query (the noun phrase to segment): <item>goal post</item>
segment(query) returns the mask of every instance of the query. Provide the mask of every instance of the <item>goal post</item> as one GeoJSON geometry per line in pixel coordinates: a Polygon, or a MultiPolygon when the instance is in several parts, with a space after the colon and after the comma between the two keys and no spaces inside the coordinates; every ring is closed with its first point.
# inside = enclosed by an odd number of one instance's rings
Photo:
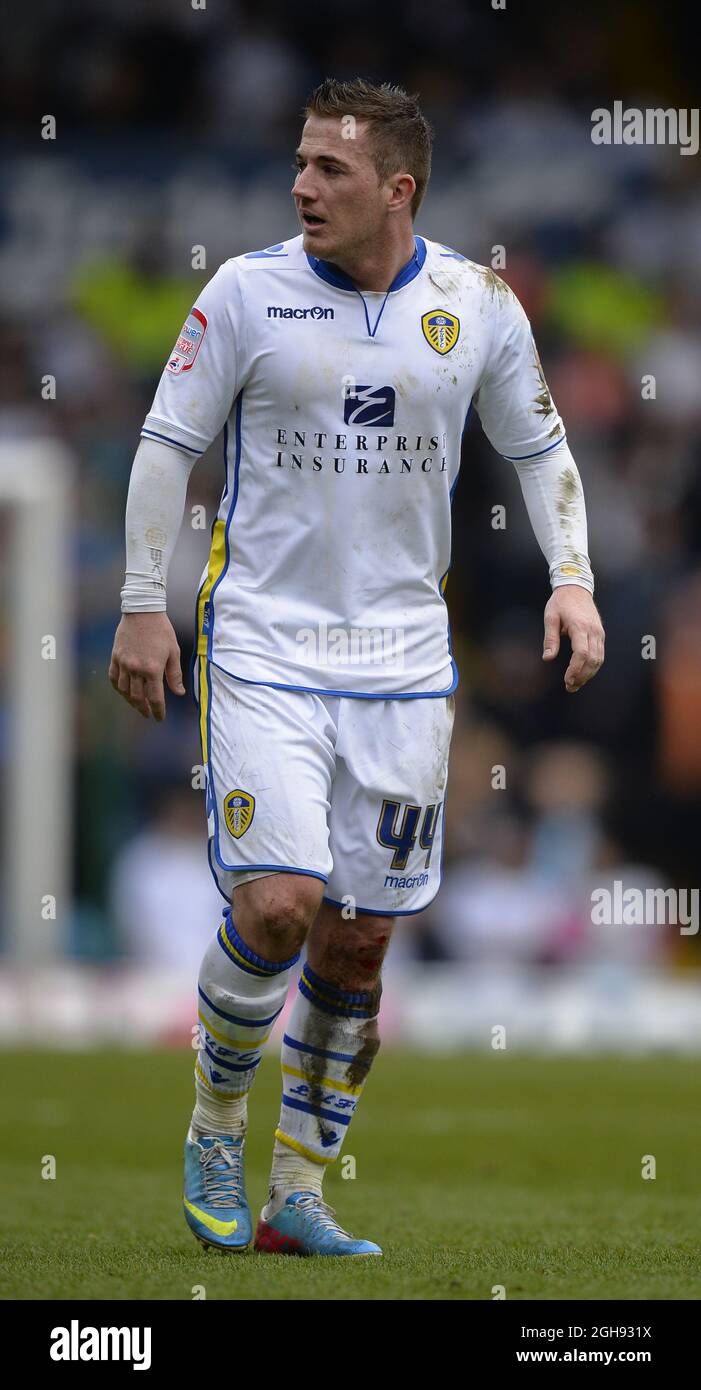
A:
{"type": "Polygon", "coordinates": [[[72,809],[72,739],[74,672],[73,612],[70,540],[73,529],[71,494],[74,471],[73,458],[62,444],[52,438],[5,438],[0,441],[0,507],[10,511],[4,574],[6,650],[2,680],[6,702],[6,749],[3,797],[3,951],[17,963],[56,957],[65,949],[67,925],[71,908],[72,809]]]}

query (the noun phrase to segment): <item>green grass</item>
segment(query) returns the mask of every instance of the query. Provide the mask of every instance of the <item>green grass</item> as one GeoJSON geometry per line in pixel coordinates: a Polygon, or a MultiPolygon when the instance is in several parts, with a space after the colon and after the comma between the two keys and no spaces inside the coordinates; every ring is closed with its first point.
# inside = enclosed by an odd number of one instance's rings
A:
{"type": "MultiPolygon", "coordinates": [[[[387,1050],[381,1052],[343,1150],[356,1157],[356,1180],[342,1180],[340,1162],[327,1174],[325,1194],[344,1225],[384,1246],[382,1260],[291,1259],[246,1253],[228,1257],[202,1250],[188,1232],[180,1212],[181,1147],[191,1108],[193,1054],[180,1051],[27,1052],[6,1054],[2,1183],[4,1238],[0,1270],[0,1294],[5,1298],[190,1300],[198,1284],[210,1299],[379,1300],[491,1299],[493,1284],[505,1284],[507,1299],[698,1299],[701,1295],[698,1156],[701,1149],[698,1061],[674,1057],[586,1059],[462,1054],[434,1058],[387,1050]],[[56,1156],[56,1180],[41,1179],[42,1156],[56,1156]],[[642,1157],[656,1158],[656,1180],[641,1179],[642,1157]]],[[[279,1108],[279,1071],[275,1057],[262,1064],[252,1099],[247,1184],[255,1214],[265,1198],[273,1131],[279,1108]]]]}

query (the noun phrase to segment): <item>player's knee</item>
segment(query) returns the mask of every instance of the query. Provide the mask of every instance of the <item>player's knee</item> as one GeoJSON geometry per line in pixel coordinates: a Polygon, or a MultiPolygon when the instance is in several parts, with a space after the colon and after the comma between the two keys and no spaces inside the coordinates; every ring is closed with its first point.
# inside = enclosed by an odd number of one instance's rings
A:
{"type": "Polygon", "coordinates": [[[272,875],[268,878],[243,885],[234,892],[233,910],[237,927],[246,939],[252,936],[250,943],[264,957],[278,958],[293,955],[301,948],[317,914],[323,893],[322,881],[300,875],[272,875]]]}
{"type": "Polygon", "coordinates": [[[295,896],[284,895],[265,904],[259,911],[257,920],[259,929],[270,939],[277,944],[288,946],[291,953],[299,949],[305,940],[314,918],[314,911],[311,903],[305,895],[295,896]]]}
{"type": "Polygon", "coordinates": [[[366,981],[369,987],[377,982],[389,943],[393,924],[393,920],[389,918],[369,918],[364,929],[362,924],[348,939],[348,961],[350,969],[355,972],[358,980],[366,981]]]}
{"type": "Polygon", "coordinates": [[[394,922],[393,918],[366,915],[340,924],[335,920],[322,923],[314,943],[313,954],[321,974],[339,987],[350,990],[375,990],[379,983],[383,961],[388,947],[394,922]]]}

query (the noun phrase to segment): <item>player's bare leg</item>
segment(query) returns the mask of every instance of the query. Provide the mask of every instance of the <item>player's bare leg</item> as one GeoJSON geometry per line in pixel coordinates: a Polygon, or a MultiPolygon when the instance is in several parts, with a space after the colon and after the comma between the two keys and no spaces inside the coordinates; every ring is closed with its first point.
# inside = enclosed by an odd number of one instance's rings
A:
{"type": "Polygon", "coordinates": [[[243,1147],[247,1125],[247,1098],[261,1058],[262,1048],[285,1001],[291,975],[302,944],[319,907],[324,882],[310,876],[278,873],[240,885],[234,892],[231,907],[204,954],[198,982],[198,1015],[200,1023],[200,1045],[195,1070],[196,1102],[185,1147],[185,1213],[188,1224],[202,1242],[220,1249],[242,1250],[251,1239],[250,1214],[244,1191],[243,1147]]]}
{"type": "Polygon", "coordinates": [[[338,908],[323,904],[308,936],[308,950],[295,1003],[284,1035],[282,1053],[283,1095],[279,1127],[276,1131],[269,1196],[256,1232],[256,1249],[270,1253],[338,1255],[373,1255],[382,1253],[371,1241],[354,1239],[338,1225],[330,1208],[322,1201],[322,1179],[326,1166],[338,1157],[352,1117],[379,1046],[378,1015],[381,992],[380,972],[393,926],[393,918],[363,914],[347,920],[338,908]]]}
{"type": "Polygon", "coordinates": [[[361,914],[352,919],[343,919],[340,909],[323,902],[310,932],[307,943],[307,956],[312,969],[336,987],[350,991],[371,990],[379,987],[381,970],[396,918],[361,914]]]}
{"type": "Polygon", "coordinates": [[[192,1126],[204,1132],[238,1133],[245,1128],[246,1100],[260,1059],[261,1049],[285,1000],[291,974],[308,931],[318,911],[324,886],[320,878],[277,872],[241,885],[233,891],[232,905],[206,951],[200,971],[198,1009],[203,1037],[196,1068],[197,1099],[192,1126]]]}
{"type": "Polygon", "coordinates": [[[324,883],[314,876],[279,872],[243,884],[234,890],[232,906],[238,932],[252,951],[271,961],[284,960],[299,951],[316,917],[322,902],[324,883]]]}

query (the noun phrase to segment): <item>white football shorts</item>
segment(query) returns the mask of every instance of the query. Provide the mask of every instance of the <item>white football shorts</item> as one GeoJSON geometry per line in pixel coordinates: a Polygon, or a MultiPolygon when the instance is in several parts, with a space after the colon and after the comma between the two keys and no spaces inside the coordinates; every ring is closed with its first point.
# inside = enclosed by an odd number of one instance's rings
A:
{"type": "Polygon", "coordinates": [[[228,901],[236,885],[278,870],[307,874],[325,881],[325,901],[373,914],[396,915],[420,912],[434,899],[440,885],[448,755],[454,717],[454,697],[368,699],[320,695],[241,682],[200,656],[195,667],[195,690],[206,779],[210,866],[220,891],[228,901]]]}

